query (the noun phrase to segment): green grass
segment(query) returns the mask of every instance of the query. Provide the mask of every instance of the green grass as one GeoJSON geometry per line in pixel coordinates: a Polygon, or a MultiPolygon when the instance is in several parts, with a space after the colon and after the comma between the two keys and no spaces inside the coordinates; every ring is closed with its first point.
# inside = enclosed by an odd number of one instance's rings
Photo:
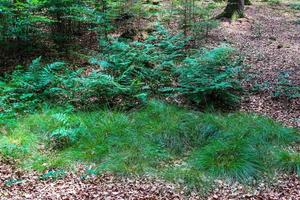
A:
{"type": "Polygon", "coordinates": [[[7,159],[13,159],[23,168],[41,171],[48,169],[61,170],[68,170],[73,168],[76,163],[93,164],[97,166],[94,170],[100,173],[104,171],[125,174],[149,174],[161,176],[167,179],[182,182],[196,187],[212,177],[222,177],[237,180],[245,180],[258,177],[264,173],[280,170],[287,170],[299,173],[299,153],[288,154],[288,156],[279,155],[277,151],[283,151],[289,146],[299,142],[299,134],[296,130],[284,127],[270,119],[251,114],[240,113],[224,114],[201,113],[188,110],[156,101],[150,101],[145,108],[125,113],[116,111],[102,110],[91,112],[66,112],[62,109],[49,109],[42,112],[22,117],[6,126],[1,128],[0,141],[0,155],[7,159]]]}
{"type": "Polygon", "coordinates": [[[290,151],[284,150],[286,151],[280,151],[276,153],[277,162],[278,166],[280,166],[283,170],[291,172],[298,172],[296,173],[300,174],[300,153],[298,152],[290,151]]]}

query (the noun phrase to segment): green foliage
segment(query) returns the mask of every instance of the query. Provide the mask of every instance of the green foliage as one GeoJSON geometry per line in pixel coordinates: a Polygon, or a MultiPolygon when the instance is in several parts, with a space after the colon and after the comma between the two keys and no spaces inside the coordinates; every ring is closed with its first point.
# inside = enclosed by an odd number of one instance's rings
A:
{"type": "MultiPolygon", "coordinates": [[[[48,169],[68,169],[78,162],[96,163],[95,171],[99,173],[105,171],[120,173],[140,174],[147,173],[160,175],[169,179],[189,184],[191,187],[204,184],[212,177],[222,177],[241,180],[256,178],[261,174],[279,169],[285,166],[283,159],[278,159],[276,152],[299,141],[299,133],[295,130],[283,127],[271,120],[259,116],[239,113],[226,115],[193,112],[156,101],[150,101],[146,108],[128,113],[115,112],[106,110],[91,112],[77,112],[63,113],[61,109],[55,110],[51,109],[22,118],[16,121],[14,126],[6,126],[7,134],[0,135],[1,153],[6,151],[2,144],[13,145],[13,154],[7,153],[7,158],[15,159],[22,167],[44,171],[48,169]],[[77,128],[84,127],[84,131],[79,134],[74,143],[65,145],[58,148],[48,148],[49,140],[49,134],[62,128],[77,128]]],[[[296,166],[296,156],[291,156],[290,166],[296,166]]]]}
{"type": "Polygon", "coordinates": [[[290,99],[300,98],[300,86],[298,85],[293,84],[292,80],[290,78],[290,74],[287,72],[282,72],[278,75],[278,79],[273,92],[273,97],[284,97],[290,99]]]}
{"type": "Polygon", "coordinates": [[[300,3],[293,3],[289,5],[292,9],[299,10],[300,10],[300,3]]]}
{"type": "Polygon", "coordinates": [[[41,16],[35,12],[40,10],[43,4],[43,1],[19,1],[1,0],[0,5],[0,44],[13,41],[17,42],[20,46],[21,44],[29,41],[32,42],[37,37],[42,37],[42,33],[41,29],[46,25],[52,22],[47,16],[41,16]]]}
{"type": "Polygon", "coordinates": [[[112,40],[110,45],[103,51],[105,52],[91,59],[92,63],[97,64],[102,68],[106,69],[118,82],[131,88],[134,93],[139,94],[150,93],[148,94],[158,93],[158,90],[164,87],[170,86],[172,79],[172,72],[176,66],[176,64],[184,55],[184,48],[187,40],[181,34],[175,35],[170,34],[166,29],[161,26],[157,26],[157,31],[152,34],[143,42],[134,41],[130,42],[120,40],[112,40]]]}
{"type": "Polygon", "coordinates": [[[3,159],[12,158],[17,158],[21,155],[26,155],[24,154],[28,153],[28,149],[24,146],[25,147],[21,147],[16,144],[10,142],[9,140],[5,139],[0,143],[0,158],[3,157],[5,158],[3,159]]]}
{"type": "Polygon", "coordinates": [[[65,63],[59,62],[53,63],[45,66],[40,63],[41,58],[36,58],[27,69],[23,69],[19,66],[20,69],[15,71],[9,78],[9,82],[4,83],[0,85],[1,90],[0,97],[0,106],[3,111],[7,113],[11,113],[21,111],[29,112],[35,110],[38,105],[46,99],[52,95],[54,90],[60,81],[59,76],[59,70],[61,70],[65,63]]]}
{"type": "Polygon", "coordinates": [[[53,117],[53,118],[60,126],[55,129],[49,133],[49,135],[50,145],[55,149],[62,149],[72,145],[76,143],[79,139],[82,134],[88,134],[87,129],[86,131],[82,124],[76,124],[72,123],[71,125],[69,118],[63,113],[58,113],[51,116],[53,117]]]}
{"type": "Polygon", "coordinates": [[[15,179],[11,178],[13,179],[6,180],[4,184],[5,186],[10,187],[10,186],[19,184],[25,182],[24,180],[20,179],[15,179]]]}
{"type": "Polygon", "coordinates": [[[203,103],[207,104],[213,102],[217,102],[219,101],[223,104],[231,105],[237,102],[239,98],[237,93],[240,89],[238,78],[240,74],[240,68],[238,62],[232,62],[233,49],[227,46],[221,46],[210,51],[206,51],[208,50],[198,52],[191,56],[186,58],[184,62],[183,66],[178,69],[179,77],[179,91],[184,94],[192,101],[198,103],[203,103]]]}
{"type": "Polygon", "coordinates": [[[272,5],[278,5],[282,2],[279,0],[265,0],[265,2],[267,2],[271,4],[272,5]]]}
{"type": "MultiPolygon", "coordinates": [[[[67,51],[66,45],[88,32],[82,39],[98,39],[99,49],[92,47],[95,51],[86,63],[81,66],[60,61],[44,64],[41,57],[35,58],[28,67],[18,66],[11,74],[7,74],[0,80],[0,159],[11,159],[24,168],[42,171],[52,169],[39,178],[43,180],[62,178],[66,173],[62,170],[75,166],[78,162],[96,165],[93,173],[109,172],[131,174],[154,174],[198,188],[208,183],[212,178],[220,177],[243,181],[259,177],[263,174],[281,170],[299,173],[299,153],[285,150],[289,147],[299,143],[299,133],[295,130],[283,127],[269,119],[249,114],[219,114],[201,113],[180,108],[150,99],[154,98],[181,97],[189,99],[191,103],[199,105],[237,105],[241,88],[239,83],[242,75],[241,63],[230,46],[224,45],[211,49],[191,49],[198,46],[197,41],[207,37],[210,31],[219,25],[211,16],[214,4],[203,7],[195,1],[180,1],[176,6],[176,12],[170,14],[179,17],[183,33],[173,34],[161,25],[142,39],[133,41],[122,36],[118,37],[110,33],[122,22],[132,18],[139,20],[139,27],[143,19],[159,13],[159,5],[147,6],[142,1],[112,0],[97,1],[61,0],[37,0],[17,1],[1,0],[0,5],[0,49],[12,46],[17,48],[25,46],[32,47],[38,42],[42,42],[51,47],[56,45],[67,51]],[[113,110],[100,110],[100,108],[118,108],[124,112],[113,110]],[[141,102],[145,105],[142,109],[136,109],[141,102]],[[127,108],[136,108],[129,112],[127,108]]],[[[299,97],[299,87],[294,85],[287,73],[279,75],[273,96],[284,96],[290,99],[299,97]]],[[[255,37],[261,37],[259,27],[254,27],[255,37]]],[[[8,180],[7,185],[17,184],[20,180],[8,180]]]]}
{"type": "Polygon", "coordinates": [[[6,79],[9,81],[3,82],[0,86],[1,90],[0,95],[0,107],[2,111],[8,115],[12,113],[21,112],[30,112],[35,110],[43,103],[49,103],[54,102],[57,104],[65,105],[67,102],[76,106],[83,105],[87,105],[91,102],[93,98],[97,101],[108,102],[118,95],[127,91],[126,86],[122,86],[114,81],[113,77],[100,71],[93,71],[87,76],[82,76],[83,70],[79,69],[75,71],[69,70],[63,62],[57,62],[45,65],[41,64],[41,56],[40,58],[35,59],[29,67],[17,70],[13,74],[6,79]]]}
{"type": "Polygon", "coordinates": [[[262,163],[258,163],[259,161],[256,155],[255,149],[241,139],[236,141],[229,141],[215,140],[203,148],[201,148],[193,154],[194,159],[193,161],[196,167],[203,171],[205,171],[214,176],[220,176],[234,178],[238,180],[246,180],[250,177],[254,177],[259,176],[260,168],[262,167],[262,163]]]}
{"type": "Polygon", "coordinates": [[[176,183],[183,184],[190,190],[193,191],[197,191],[203,193],[208,191],[212,188],[213,184],[212,180],[211,179],[207,177],[205,173],[193,167],[191,167],[188,163],[182,162],[184,163],[176,164],[173,166],[168,167],[159,173],[163,178],[169,181],[172,181],[176,183]]]}
{"type": "Polygon", "coordinates": [[[203,39],[208,38],[211,31],[219,26],[219,21],[216,20],[212,18],[212,12],[216,7],[214,3],[210,3],[206,6],[196,7],[194,17],[196,16],[196,18],[192,24],[191,33],[192,31],[193,39],[194,39],[196,43],[202,40],[203,39]]]}
{"type": "Polygon", "coordinates": [[[276,153],[276,165],[279,165],[281,169],[292,173],[297,173],[299,176],[300,174],[300,156],[299,152],[287,151],[281,151],[276,153]]]}
{"type": "Polygon", "coordinates": [[[103,36],[107,37],[109,31],[113,29],[114,21],[125,12],[141,13],[139,7],[137,2],[127,7],[127,1],[120,0],[116,1],[101,1],[87,0],[81,1],[75,0],[34,0],[20,1],[2,0],[0,3],[0,44],[5,44],[9,46],[13,46],[17,49],[19,45],[23,45],[25,47],[33,47],[35,43],[41,44],[39,43],[46,41],[50,44],[52,42],[60,48],[65,47],[73,39],[80,35],[85,31],[96,31],[102,40],[103,36]],[[123,8],[128,7],[127,10],[123,8]]]}
{"type": "Polygon", "coordinates": [[[63,170],[51,170],[53,171],[48,171],[48,172],[44,174],[39,177],[40,180],[49,180],[49,179],[53,180],[62,179],[65,175],[66,177],[66,172],[63,170]]]}
{"type": "Polygon", "coordinates": [[[61,123],[61,127],[58,128],[52,131],[49,136],[51,145],[54,149],[62,149],[67,147],[75,143],[79,140],[80,135],[84,134],[88,134],[86,130],[80,124],[76,125],[70,125],[70,124],[66,115],[62,113],[59,113],[52,116],[61,123]]]}

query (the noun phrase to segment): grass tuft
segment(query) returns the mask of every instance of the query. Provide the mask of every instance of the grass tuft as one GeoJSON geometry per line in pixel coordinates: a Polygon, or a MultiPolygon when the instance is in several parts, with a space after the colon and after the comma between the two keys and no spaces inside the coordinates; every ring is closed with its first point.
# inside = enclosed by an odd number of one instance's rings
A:
{"type": "Polygon", "coordinates": [[[126,113],[122,112],[103,110],[91,112],[65,112],[62,108],[47,109],[39,113],[33,114],[19,118],[13,123],[5,127],[0,135],[0,155],[5,158],[15,160],[17,164],[27,169],[32,169],[44,172],[50,170],[54,171],[71,169],[79,162],[85,164],[94,164],[96,172],[101,173],[105,171],[124,174],[149,174],[158,175],[171,180],[182,182],[193,187],[197,187],[209,181],[211,177],[223,177],[238,180],[244,180],[256,178],[261,174],[279,169],[284,169],[290,171],[299,171],[299,154],[277,154],[277,150],[283,150],[299,141],[299,134],[296,130],[284,127],[270,119],[251,114],[239,113],[230,114],[202,113],[188,110],[156,101],[150,101],[148,105],[142,109],[126,113]],[[58,137],[53,142],[53,134],[60,132],[57,130],[68,130],[58,137]]]}
{"type": "Polygon", "coordinates": [[[215,177],[228,177],[243,181],[248,179],[249,177],[253,177],[258,176],[261,169],[262,163],[259,163],[255,150],[250,147],[244,140],[238,141],[228,141],[216,140],[206,146],[195,151],[192,156],[192,162],[200,171],[204,171],[215,177]]]}
{"type": "Polygon", "coordinates": [[[285,171],[287,171],[293,173],[298,173],[296,174],[300,175],[300,154],[299,152],[289,151],[280,151],[276,153],[276,161],[277,161],[276,165],[280,166],[281,169],[285,171]]]}

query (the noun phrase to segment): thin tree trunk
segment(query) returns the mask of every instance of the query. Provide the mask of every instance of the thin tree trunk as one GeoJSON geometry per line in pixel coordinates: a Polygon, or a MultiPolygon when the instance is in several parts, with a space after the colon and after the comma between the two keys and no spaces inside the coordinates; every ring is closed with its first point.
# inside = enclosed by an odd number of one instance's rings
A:
{"type": "Polygon", "coordinates": [[[244,17],[244,10],[245,0],[228,0],[228,3],[225,9],[222,14],[221,14],[216,18],[222,18],[222,17],[234,19],[240,18],[244,17]]]}

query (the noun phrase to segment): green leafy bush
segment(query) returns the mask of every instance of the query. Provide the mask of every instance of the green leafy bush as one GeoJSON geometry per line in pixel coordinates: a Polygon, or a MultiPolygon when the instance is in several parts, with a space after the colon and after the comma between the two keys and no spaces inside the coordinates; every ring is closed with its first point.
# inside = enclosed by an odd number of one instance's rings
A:
{"type": "Polygon", "coordinates": [[[40,10],[43,4],[43,1],[19,1],[1,0],[0,5],[0,42],[1,46],[6,43],[16,45],[28,44],[29,40],[32,46],[36,37],[42,38],[43,34],[42,28],[46,25],[52,22],[47,16],[36,14],[36,11],[40,10]]]}
{"type": "Polygon", "coordinates": [[[42,64],[41,57],[36,59],[27,67],[19,67],[0,84],[0,108],[6,113],[6,117],[17,112],[31,112],[45,104],[52,103],[62,105],[70,104],[78,108],[88,108],[106,105],[113,106],[117,105],[121,108],[133,107],[140,103],[144,103],[150,98],[154,96],[162,97],[183,94],[194,102],[205,104],[212,102],[219,101],[223,104],[228,104],[238,99],[237,91],[239,86],[237,78],[240,73],[237,64],[233,59],[233,50],[227,46],[218,47],[214,49],[194,52],[185,49],[188,39],[181,34],[171,35],[163,26],[157,26],[157,30],[150,35],[145,41],[134,41],[118,39],[112,39],[111,44],[106,47],[101,54],[90,59],[93,68],[86,69],[82,68],[72,70],[72,67],[62,62],[56,62],[49,64],[42,64]]]}
{"type": "Polygon", "coordinates": [[[64,62],[57,62],[45,65],[41,64],[41,56],[33,61],[29,67],[17,70],[5,80],[7,82],[1,82],[0,103],[0,109],[7,113],[7,114],[15,112],[30,112],[35,110],[43,103],[54,103],[60,105],[65,105],[69,103],[77,106],[90,104],[94,99],[98,102],[107,103],[113,100],[113,98],[128,91],[126,87],[115,82],[113,77],[100,71],[94,71],[85,76],[82,69],[80,69],[73,71],[66,66],[64,62]]]}
{"type": "Polygon", "coordinates": [[[51,146],[55,149],[62,149],[72,145],[76,143],[79,139],[82,134],[88,134],[88,133],[81,124],[75,125],[70,125],[68,117],[64,114],[63,113],[60,113],[53,115],[53,118],[58,121],[62,125],[54,130],[49,134],[51,146]]]}
{"type": "Polygon", "coordinates": [[[51,64],[45,65],[41,65],[41,56],[33,61],[29,67],[24,69],[20,65],[18,70],[14,71],[14,73],[8,77],[6,82],[2,82],[0,86],[1,90],[0,95],[0,106],[3,111],[8,113],[13,112],[24,111],[29,112],[34,110],[38,107],[40,103],[44,102],[46,99],[56,97],[54,89],[58,90],[58,86],[60,82],[59,74],[62,69],[63,71],[64,63],[60,62],[56,62],[51,64]]]}
{"type": "Polygon", "coordinates": [[[196,17],[196,18],[192,24],[191,27],[191,31],[193,38],[194,39],[196,43],[204,39],[209,37],[209,34],[213,29],[218,27],[219,25],[219,21],[218,21],[212,17],[213,15],[212,13],[216,6],[214,3],[210,3],[206,6],[202,5],[199,7],[198,5],[197,9],[194,9],[194,14],[196,17]]]}
{"type": "Polygon", "coordinates": [[[137,41],[125,41],[120,38],[111,40],[111,45],[107,46],[103,53],[91,59],[91,63],[96,64],[103,68],[117,80],[121,84],[130,87],[133,92],[137,94],[143,94],[147,93],[150,95],[159,93],[159,90],[165,87],[170,86],[173,79],[172,74],[177,62],[180,62],[185,55],[184,49],[187,40],[182,34],[172,35],[166,29],[161,26],[157,26],[157,30],[153,33],[143,42],[137,41]]]}
{"type": "Polygon", "coordinates": [[[241,89],[238,78],[240,74],[240,70],[239,63],[232,61],[233,49],[227,46],[222,46],[211,50],[207,50],[198,52],[189,57],[185,59],[183,64],[178,70],[179,78],[179,92],[187,96],[192,102],[208,104],[212,102],[220,102],[223,104],[231,105],[234,103],[238,102],[239,98],[238,93],[241,89]]]}

